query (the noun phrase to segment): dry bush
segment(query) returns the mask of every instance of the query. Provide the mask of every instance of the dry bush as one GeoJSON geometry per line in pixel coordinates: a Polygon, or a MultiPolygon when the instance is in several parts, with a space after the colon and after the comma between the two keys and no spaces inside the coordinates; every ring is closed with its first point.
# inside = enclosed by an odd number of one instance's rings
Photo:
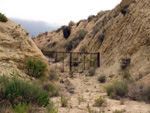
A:
{"type": "Polygon", "coordinates": [[[121,61],[121,65],[120,66],[122,70],[126,69],[130,64],[131,63],[131,59],[129,58],[122,58],[121,61]]]}
{"type": "Polygon", "coordinates": [[[106,79],[106,77],[107,76],[103,75],[98,77],[98,81],[101,83],[105,83],[106,79]]]}
{"type": "Polygon", "coordinates": [[[49,80],[52,80],[57,81],[59,78],[58,72],[54,69],[52,69],[51,67],[50,72],[49,80]]]}
{"type": "Polygon", "coordinates": [[[106,102],[105,98],[101,96],[99,98],[95,100],[94,106],[101,107],[103,103],[104,104],[106,102]]]}
{"type": "Polygon", "coordinates": [[[74,26],[75,24],[75,22],[71,21],[69,22],[69,26],[74,26]]]}
{"type": "Polygon", "coordinates": [[[137,100],[141,101],[142,100],[147,102],[150,103],[150,85],[146,86],[141,84],[131,84],[129,88],[129,93],[128,94],[129,98],[133,100],[137,100]]]}
{"type": "Polygon", "coordinates": [[[105,88],[108,95],[109,96],[111,97],[109,98],[113,98],[117,99],[119,97],[123,97],[127,95],[128,91],[128,83],[124,81],[116,81],[112,83],[107,85],[106,86],[105,88]]]}
{"type": "Polygon", "coordinates": [[[90,15],[88,18],[88,22],[92,21],[95,17],[96,19],[96,16],[94,15],[90,15]]]}

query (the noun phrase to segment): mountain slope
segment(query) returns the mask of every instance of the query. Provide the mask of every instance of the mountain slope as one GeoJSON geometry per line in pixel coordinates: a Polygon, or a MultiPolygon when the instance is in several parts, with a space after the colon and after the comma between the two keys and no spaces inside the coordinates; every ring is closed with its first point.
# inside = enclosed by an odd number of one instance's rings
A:
{"type": "Polygon", "coordinates": [[[149,62],[150,54],[150,16],[149,18],[150,10],[150,0],[123,0],[117,7],[110,11],[99,12],[96,16],[90,16],[87,20],[83,20],[79,22],[74,25],[66,26],[59,29],[57,31],[49,32],[46,34],[41,35],[34,39],[35,43],[37,44],[40,49],[50,50],[66,50],[66,44],[69,43],[74,44],[71,40],[76,38],[80,36],[80,31],[83,30],[86,32],[83,39],[79,40],[77,45],[75,48],[71,47],[71,51],[82,51],[82,48],[86,48],[86,52],[101,52],[101,67],[96,71],[101,74],[108,76],[113,74],[117,76],[124,70],[122,66],[122,61],[128,59],[130,60],[130,64],[127,67],[131,73],[133,78],[136,79],[141,75],[144,77],[139,81],[150,80],[150,70],[149,72],[150,64],[150,60],[149,62]],[[66,39],[65,34],[68,31],[69,35],[66,39]]]}
{"type": "Polygon", "coordinates": [[[9,20],[6,23],[2,22],[0,22],[0,65],[0,74],[11,75],[9,74],[16,70],[16,71],[20,71],[18,72],[25,74],[26,70],[26,63],[27,59],[34,58],[39,59],[43,61],[48,65],[46,59],[41,52],[37,47],[30,37],[29,37],[27,32],[19,25],[18,25],[13,22],[9,20]]]}

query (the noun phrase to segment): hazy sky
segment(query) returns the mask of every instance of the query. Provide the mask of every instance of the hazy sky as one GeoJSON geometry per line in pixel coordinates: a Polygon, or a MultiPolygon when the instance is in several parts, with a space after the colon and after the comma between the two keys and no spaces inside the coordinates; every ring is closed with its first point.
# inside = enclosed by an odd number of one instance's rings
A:
{"type": "Polygon", "coordinates": [[[82,19],[86,19],[89,15],[96,15],[99,11],[104,10],[109,10],[113,8],[122,1],[120,0],[0,0],[0,12],[4,14],[8,17],[31,20],[44,21],[50,23],[54,23],[63,25],[64,24],[68,24],[70,20],[72,20],[76,22],[82,19]]]}

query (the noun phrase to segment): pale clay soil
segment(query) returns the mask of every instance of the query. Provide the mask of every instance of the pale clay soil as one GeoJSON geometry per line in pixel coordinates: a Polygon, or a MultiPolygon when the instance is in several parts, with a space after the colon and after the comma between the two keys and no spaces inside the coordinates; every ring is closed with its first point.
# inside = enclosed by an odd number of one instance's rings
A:
{"type": "Polygon", "coordinates": [[[119,100],[109,99],[103,87],[105,85],[100,83],[97,80],[98,76],[96,75],[92,77],[85,76],[84,74],[77,74],[79,73],[74,74],[74,78],[70,78],[67,73],[65,73],[61,76],[65,76],[64,79],[65,83],[61,84],[62,85],[62,89],[61,87],[64,96],[68,98],[69,98],[68,105],[68,107],[61,107],[60,97],[55,97],[50,99],[55,103],[55,106],[57,106],[59,111],[59,113],[88,113],[87,104],[88,106],[88,102],[92,111],[93,109],[93,113],[99,113],[100,110],[105,113],[114,113],[112,112],[116,110],[120,110],[125,111],[122,113],[150,113],[150,104],[146,104],[145,102],[139,102],[130,100],[126,98],[127,99],[119,100]],[[106,103],[101,106],[103,107],[94,107],[93,105],[95,101],[95,99],[99,98],[101,96],[105,97],[106,101],[106,103]],[[69,88],[74,90],[74,92],[73,94],[68,92],[66,89],[66,88],[70,89],[69,88]],[[79,98],[82,98],[82,100],[79,105],[79,98]]]}

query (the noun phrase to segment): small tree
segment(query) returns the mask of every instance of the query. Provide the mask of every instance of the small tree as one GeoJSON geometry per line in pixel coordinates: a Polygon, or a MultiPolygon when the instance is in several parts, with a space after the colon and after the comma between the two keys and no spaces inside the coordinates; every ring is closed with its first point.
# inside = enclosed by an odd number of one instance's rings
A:
{"type": "Polygon", "coordinates": [[[4,14],[0,13],[0,21],[3,22],[7,22],[8,20],[6,16],[4,14]]]}

